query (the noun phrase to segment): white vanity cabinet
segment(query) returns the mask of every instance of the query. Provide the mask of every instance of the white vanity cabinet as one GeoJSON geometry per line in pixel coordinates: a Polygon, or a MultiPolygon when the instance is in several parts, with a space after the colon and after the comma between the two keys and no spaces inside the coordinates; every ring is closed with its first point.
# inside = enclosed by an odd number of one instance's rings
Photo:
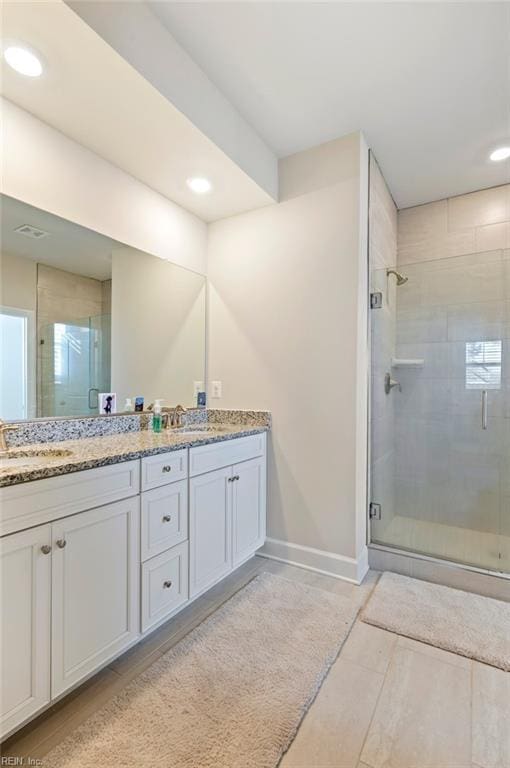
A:
{"type": "Polygon", "coordinates": [[[233,466],[232,497],[232,558],[234,567],[239,565],[252,555],[259,548],[264,544],[266,531],[266,459],[265,455],[237,464],[233,466]]]}
{"type": "Polygon", "coordinates": [[[0,489],[0,522],[2,533],[28,524],[32,526],[0,538],[1,618],[1,691],[0,736],[4,736],[133,644],[140,635],[139,582],[140,554],[139,524],[140,520],[140,461],[78,472],[0,489]],[[91,499],[99,506],[91,510],[84,509],[91,499]],[[105,478],[110,472],[112,481],[109,485],[105,478]]]}
{"type": "Polygon", "coordinates": [[[174,614],[189,600],[188,548],[188,449],[142,458],[141,529],[141,628],[143,633],[150,631],[174,614]]]}
{"type": "Polygon", "coordinates": [[[256,435],[190,449],[190,490],[190,597],[196,597],[222,578],[248,558],[264,543],[266,526],[266,434],[262,433],[256,435]]]}
{"type": "Polygon", "coordinates": [[[50,702],[50,612],[51,590],[51,525],[43,525],[0,539],[1,571],[1,613],[0,632],[1,654],[0,680],[1,719],[0,734],[6,734],[50,702]]]}
{"type": "Polygon", "coordinates": [[[230,572],[232,568],[232,467],[226,467],[190,479],[190,592],[191,598],[198,595],[230,572]]]}
{"type": "Polygon", "coordinates": [[[0,737],[4,737],[149,633],[255,553],[265,540],[266,496],[266,433],[261,433],[0,488],[1,646],[0,737]]]}
{"type": "Polygon", "coordinates": [[[51,685],[52,697],[58,696],[132,644],[139,634],[139,496],[65,518],[52,525],[52,620],[51,685]]]}

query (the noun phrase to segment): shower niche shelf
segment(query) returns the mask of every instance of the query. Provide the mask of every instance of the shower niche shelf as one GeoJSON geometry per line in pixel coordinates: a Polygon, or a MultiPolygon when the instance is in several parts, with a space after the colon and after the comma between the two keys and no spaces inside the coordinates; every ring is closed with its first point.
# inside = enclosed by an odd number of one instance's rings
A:
{"type": "Polygon", "coordinates": [[[391,364],[392,368],[422,368],[424,365],[424,359],[415,358],[417,359],[409,358],[410,359],[392,357],[391,364]]]}

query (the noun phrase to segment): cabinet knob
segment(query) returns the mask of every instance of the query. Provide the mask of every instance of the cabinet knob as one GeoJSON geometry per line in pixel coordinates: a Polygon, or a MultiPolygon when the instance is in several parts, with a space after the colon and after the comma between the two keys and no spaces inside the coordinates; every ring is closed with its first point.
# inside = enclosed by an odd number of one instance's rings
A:
{"type": "Polygon", "coordinates": [[[61,549],[62,549],[66,546],[66,542],[67,543],[65,539],[60,539],[56,541],[57,546],[61,549]]]}
{"type": "Polygon", "coordinates": [[[51,546],[46,544],[41,546],[41,552],[46,555],[50,553],[51,551],[51,546]]]}
{"type": "Polygon", "coordinates": [[[233,479],[233,480],[237,481],[241,478],[240,477],[239,475],[235,475],[233,479]]]}
{"type": "Polygon", "coordinates": [[[162,519],[164,523],[165,522],[171,522],[171,516],[169,515],[164,515],[162,519]]]}
{"type": "Polygon", "coordinates": [[[167,580],[163,582],[163,588],[171,588],[172,584],[172,581],[168,580],[167,580]]]}
{"type": "Polygon", "coordinates": [[[162,472],[163,472],[167,473],[171,471],[171,465],[164,465],[162,468],[162,472]]]}

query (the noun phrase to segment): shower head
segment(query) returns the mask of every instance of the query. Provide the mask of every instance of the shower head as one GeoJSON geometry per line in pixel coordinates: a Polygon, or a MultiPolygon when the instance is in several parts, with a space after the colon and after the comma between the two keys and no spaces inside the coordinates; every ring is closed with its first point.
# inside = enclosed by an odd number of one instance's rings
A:
{"type": "Polygon", "coordinates": [[[405,276],[399,272],[393,269],[388,269],[387,272],[387,276],[391,275],[392,274],[396,276],[396,282],[397,286],[401,286],[407,282],[409,278],[405,276]]]}

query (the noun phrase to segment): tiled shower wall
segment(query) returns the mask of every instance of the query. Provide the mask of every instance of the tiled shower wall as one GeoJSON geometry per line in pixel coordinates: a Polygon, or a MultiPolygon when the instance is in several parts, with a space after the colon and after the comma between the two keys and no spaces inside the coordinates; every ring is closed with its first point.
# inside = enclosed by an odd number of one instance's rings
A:
{"type": "MultiPolygon", "coordinates": [[[[55,388],[53,366],[54,350],[46,330],[51,323],[70,323],[90,317],[102,316],[104,312],[109,312],[111,305],[111,280],[104,282],[42,264],[38,264],[37,275],[37,367],[38,384],[37,391],[37,412],[38,416],[81,415],[88,413],[88,400],[86,392],[70,398],[72,402],[59,403],[55,388]],[[43,336],[45,343],[41,344],[43,336]]],[[[106,361],[109,371],[109,360],[106,361]]]]}
{"type": "Polygon", "coordinates": [[[424,358],[424,367],[394,370],[392,374],[402,382],[402,393],[395,393],[395,511],[400,515],[510,536],[510,184],[401,211],[398,215],[398,267],[410,280],[397,290],[396,355],[400,358],[424,358]],[[501,342],[501,359],[488,392],[488,429],[481,430],[481,388],[473,388],[469,380],[469,344],[487,341],[501,342]]]}
{"type": "Polygon", "coordinates": [[[377,163],[371,154],[370,174],[369,241],[370,263],[370,292],[383,292],[383,307],[371,313],[372,380],[371,387],[371,498],[381,504],[384,510],[384,526],[389,525],[395,509],[394,478],[395,470],[394,411],[394,398],[386,396],[384,392],[384,375],[390,369],[395,347],[396,319],[396,292],[394,279],[387,280],[386,269],[396,265],[397,251],[397,210],[377,163]]]}

